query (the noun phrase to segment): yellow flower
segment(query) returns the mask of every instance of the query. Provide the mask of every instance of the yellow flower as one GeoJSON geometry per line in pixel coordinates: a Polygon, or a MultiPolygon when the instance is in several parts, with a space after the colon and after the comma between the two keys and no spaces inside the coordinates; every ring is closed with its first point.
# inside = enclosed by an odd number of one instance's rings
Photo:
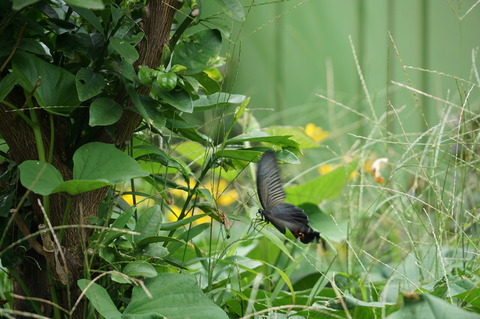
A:
{"type": "MultiPolygon", "coordinates": [[[[146,207],[151,206],[155,204],[155,202],[152,198],[136,195],[135,194],[136,205],[139,206],[146,207]]],[[[134,206],[134,195],[130,194],[122,194],[121,196],[130,206],[134,206]]],[[[126,192],[131,192],[131,190],[127,190],[126,192]]]]}
{"type": "Polygon", "coordinates": [[[214,182],[210,181],[206,183],[205,188],[209,190],[219,206],[228,206],[237,201],[239,197],[238,192],[234,189],[226,190],[228,186],[227,182],[223,179],[214,182]]]}
{"type": "Polygon", "coordinates": [[[317,170],[321,175],[325,175],[333,171],[337,166],[338,165],[335,165],[327,163],[328,164],[323,164],[318,167],[317,170]]]}
{"type": "Polygon", "coordinates": [[[329,134],[328,131],[324,131],[321,127],[319,127],[312,123],[308,123],[305,127],[304,132],[305,130],[305,134],[312,138],[317,143],[321,142],[327,138],[329,134]]]}

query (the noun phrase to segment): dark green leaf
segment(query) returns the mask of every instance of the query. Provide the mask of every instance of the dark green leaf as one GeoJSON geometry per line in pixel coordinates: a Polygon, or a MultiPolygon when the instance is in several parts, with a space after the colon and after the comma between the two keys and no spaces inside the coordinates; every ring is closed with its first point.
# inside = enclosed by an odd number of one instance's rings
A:
{"type": "MultiPolygon", "coordinates": [[[[136,209],[134,206],[119,216],[113,223],[111,226],[113,228],[122,229],[130,220],[134,213],[136,209]]],[[[122,233],[114,230],[110,230],[112,231],[107,231],[103,238],[102,242],[104,246],[106,246],[111,243],[114,239],[123,235],[122,233]]]]}
{"type": "Polygon", "coordinates": [[[113,124],[117,122],[121,117],[123,111],[121,106],[112,99],[110,98],[103,97],[94,100],[90,106],[89,113],[89,125],[93,127],[94,126],[105,126],[113,124]]]}
{"type": "Polygon", "coordinates": [[[70,5],[87,8],[90,9],[104,9],[104,5],[102,1],[100,0],[66,0],[64,1],[70,5]]]}
{"type": "Polygon", "coordinates": [[[193,105],[191,96],[183,89],[174,90],[169,92],[162,91],[158,87],[155,82],[154,87],[156,93],[160,99],[177,109],[183,112],[192,113],[193,111],[193,105]]]}
{"type": "Polygon", "coordinates": [[[102,33],[103,34],[105,32],[102,25],[100,17],[97,17],[93,11],[85,8],[81,8],[81,6],[75,7],[77,6],[72,6],[73,10],[75,10],[80,16],[86,20],[98,30],[98,32],[102,33]]]}
{"type": "Polygon", "coordinates": [[[99,313],[106,318],[120,318],[121,314],[118,310],[114,304],[107,291],[101,286],[86,279],[81,279],[76,282],[82,291],[86,289],[85,295],[91,303],[95,309],[99,313]],[[90,286],[87,285],[91,283],[90,286]]]}
{"type": "Polygon", "coordinates": [[[13,10],[19,10],[31,4],[38,2],[40,0],[13,0],[12,7],[13,10]]]}
{"type": "Polygon", "coordinates": [[[188,67],[184,75],[192,75],[200,72],[214,65],[220,53],[222,41],[221,35],[219,31],[214,29],[208,29],[197,32],[189,37],[189,38],[179,42],[176,46],[173,55],[172,64],[179,64],[188,67]]]}
{"type": "Polygon", "coordinates": [[[12,61],[13,72],[17,77],[18,82],[28,93],[32,92],[38,80],[40,85],[36,89],[34,95],[39,105],[43,107],[62,106],[76,106],[80,104],[75,84],[75,76],[64,69],[44,61],[38,58],[34,55],[23,52],[17,52],[12,61]]]}
{"type": "Polygon", "coordinates": [[[84,101],[95,96],[99,94],[106,85],[105,80],[103,76],[95,72],[91,69],[81,68],[77,73],[75,77],[75,82],[78,94],[79,100],[84,101]]]}
{"type": "Polygon", "coordinates": [[[140,315],[153,314],[158,314],[170,319],[182,319],[186,318],[193,319],[202,319],[206,318],[213,319],[229,319],[224,311],[209,299],[198,286],[194,277],[181,274],[166,273],[162,273],[153,278],[145,280],[146,287],[154,298],[149,298],[141,287],[134,287],[131,301],[125,309],[122,318],[139,318],[140,315]]]}
{"type": "Polygon", "coordinates": [[[161,209],[159,205],[155,205],[148,208],[142,212],[136,224],[135,231],[140,233],[140,235],[134,237],[134,242],[137,243],[146,238],[157,235],[159,230],[162,224],[163,216],[161,209]]]}
{"type": "Polygon", "coordinates": [[[3,78],[0,82],[0,101],[3,101],[7,95],[11,92],[16,83],[16,77],[14,73],[9,73],[8,75],[3,78]]]}
{"type": "Polygon", "coordinates": [[[134,46],[122,39],[115,37],[111,37],[110,39],[110,43],[116,52],[120,54],[126,61],[133,64],[139,57],[139,55],[137,51],[134,46]]]}

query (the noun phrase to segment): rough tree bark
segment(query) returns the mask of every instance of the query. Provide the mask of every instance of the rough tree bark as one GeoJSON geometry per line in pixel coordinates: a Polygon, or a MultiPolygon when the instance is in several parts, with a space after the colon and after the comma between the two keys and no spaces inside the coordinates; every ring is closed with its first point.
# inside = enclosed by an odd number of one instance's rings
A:
{"type": "MultiPolygon", "coordinates": [[[[59,273],[54,256],[54,252],[47,251],[42,245],[40,238],[29,240],[30,245],[28,255],[36,262],[32,263],[25,262],[17,267],[17,272],[26,285],[33,297],[51,300],[48,278],[48,269],[54,274],[58,288],[63,290],[58,295],[61,301],[61,306],[70,310],[80,293],[76,281],[83,277],[84,248],[88,245],[84,230],[72,228],[65,231],[62,247],[63,251],[67,257],[66,273],[59,273]],[[64,275],[64,285],[59,281],[64,275]]],[[[162,48],[168,41],[174,16],[181,3],[176,0],[151,0],[145,8],[143,19],[144,39],[137,47],[140,57],[134,66],[144,65],[153,68],[158,67],[161,61],[162,48]]],[[[5,140],[9,147],[9,154],[14,161],[19,164],[26,160],[38,160],[37,148],[32,129],[17,115],[0,102],[0,134],[5,140]]],[[[107,189],[103,188],[76,196],[70,196],[72,204],[67,224],[83,224],[88,217],[97,215],[98,206],[105,196],[107,189]]],[[[137,113],[126,110],[116,126],[117,133],[114,142],[105,132],[101,132],[94,141],[114,143],[117,147],[122,148],[128,143],[141,119],[137,113]]],[[[64,124],[67,119],[58,116],[54,122],[56,132],[52,164],[62,173],[64,180],[72,179],[72,169],[69,164],[71,160],[67,155],[63,146],[65,142],[64,124]]],[[[39,224],[44,223],[43,213],[40,206],[36,203],[39,196],[29,194],[35,218],[35,222],[27,227],[19,215],[12,216],[17,226],[23,233],[36,231],[39,224]]],[[[61,225],[67,202],[67,194],[50,195],[50,219],[53,225],[61,225]]],[[[43,110],[36,110],[41,127],[45,149],[49,149],[50,125],[48,117],[43,110]]],[[[24,91],[16,87],[5,100],[21,108],[25,101],[24,91]]],[[[16,299],[14,307],[18,310],[28,311],[30,307],[29,303],[21,299],[16,299]]],[[[71,317],[80,318],[84,317],[83,307],[78,307],[71,317]]],[[[20,295],[26,295],[20,285],[14,284],[14,293],[20,295]]],[[[40,304],[46,316],[51,315],[51,307],[46,304],[40,304]]],[[[149,88],[139,88],[139,94],[148,94],[149,88]]],[[[133,101],[126,103],[133,106],[133,101]]]]}

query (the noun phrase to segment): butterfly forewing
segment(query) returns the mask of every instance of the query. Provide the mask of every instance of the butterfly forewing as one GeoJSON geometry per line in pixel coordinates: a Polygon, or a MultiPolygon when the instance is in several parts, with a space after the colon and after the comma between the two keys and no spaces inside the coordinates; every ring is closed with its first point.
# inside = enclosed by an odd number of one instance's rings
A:
{"type": "Polygon", "coordinates": [[[266,151],[258,164],[257,173],[257,183],[258,193],[261,204],[264,209],[270,211],[272,210],[285,199],[285,194],[282,187],[279,170],[275,156],[275,152],[271,151],[266,151]]]}

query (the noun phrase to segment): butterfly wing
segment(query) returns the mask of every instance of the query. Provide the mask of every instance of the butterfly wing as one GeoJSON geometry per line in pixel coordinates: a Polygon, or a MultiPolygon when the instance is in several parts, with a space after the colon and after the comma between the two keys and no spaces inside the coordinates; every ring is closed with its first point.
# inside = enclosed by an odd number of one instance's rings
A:
{"type": "Polygon", "coordinates": [[[308,243],[314,240],[319,240],[319,233],[311,228],[308,224],[309,220],[307,214],[300,208],[287,203],[283,203],[285,195],[281,182],[279,170],[274,151],[266,151],[258,163],[257,174],[257,186],[258,194],[263,210],[259,210],[266,221],[270,222],[284,235],[287,227],[295,237],[300,239],[302,243],[308,243]]]}
{"type": "Polygon", "coordinates": [[[279,169],[276,161],[275,152],[273,151],[266,151],[258,163],[257,172],[257,189],[260,202],[264,210],[271,211],[286,198],[282,187],[279,169]]]}
{"type": "Polygon", "coordinates": [[[285,229],[288,228],[293,235],[304,243],[308,243],[314,240],[319,240],[319,233],[311,228],[308,224],[309,221],[308,216],[302,209],[293,205],[286,203],[280,203],[270,212],[267,211],[264,213],[265,219],[272,223],[279,231],[285,234],[285,229]]]}

